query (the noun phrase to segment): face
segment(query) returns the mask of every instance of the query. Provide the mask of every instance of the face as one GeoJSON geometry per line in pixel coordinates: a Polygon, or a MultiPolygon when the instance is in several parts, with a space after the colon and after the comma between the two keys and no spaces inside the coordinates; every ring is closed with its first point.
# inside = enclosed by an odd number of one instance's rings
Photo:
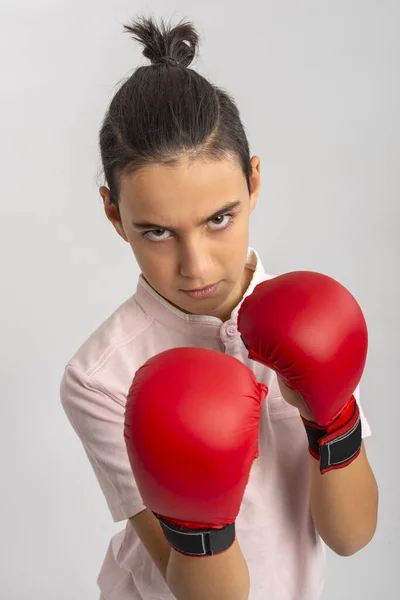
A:
{"type": "Polygon", "coordinates": [[[106,215],[122,238],[129,243],[144,277],[157,292],[171,303],[187,313],[215,316],[223,320],[229,318],[231,312],[241,299],[253,274],[245,268],[248,248],[249,216],[255,206],[260,186],[260,160],[254,156],[251,162],[253,170],[250,195],[242,169],[233,158],[227,158],[223,161],[205,161],[183,162],[173,167],[157,165],[143,169],[131,175],[122,176],[120,183],[120,194],[119,205],[121,216],[121,223],[115,208],[109,203],[109,190],[103,186],[100,191],[103,198],[106,215]]]}

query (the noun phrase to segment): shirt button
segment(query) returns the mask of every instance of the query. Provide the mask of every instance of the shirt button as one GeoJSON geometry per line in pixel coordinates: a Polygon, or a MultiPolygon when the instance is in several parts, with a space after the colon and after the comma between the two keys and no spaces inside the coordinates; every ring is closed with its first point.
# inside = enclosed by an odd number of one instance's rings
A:
{"type": "Polygon", "coordinates": [[[235,325],[229,325],[226,330],[228,335],[231,336],[235,336],[238,332],[238,331],[235,325]]]}

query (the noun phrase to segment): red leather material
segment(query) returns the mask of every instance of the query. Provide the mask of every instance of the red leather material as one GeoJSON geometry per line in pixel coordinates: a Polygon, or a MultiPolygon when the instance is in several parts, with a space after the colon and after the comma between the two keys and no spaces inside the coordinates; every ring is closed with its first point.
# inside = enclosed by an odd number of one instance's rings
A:
{"type": "Polygon", "coordinates": [[[267,392],[267,387],[257,382],[252,371],[237,359],[223,353],[201,348],[177,348],[163,352],[152,358],[137,371],[127,398],[124,433],[132,470],[144,503],[150,510],[174,523],[189,527],[220,527],[236,520],[253,461],[258,452],[258,439],[261,404],[267,392]]]}
{"type": "Polygon", "coordinates": [[[263,282],[243,302],[238,315],[238,328],[249,351],[249,357],[270,367],[280,374],[289,387],[301,393],[302,397],[317,423],[326,427],[336,419],[351,399],[363,373],[367,355],[368,339],[366,323],[359,304],[346,288],[328,276],[310,271],[297,271],[284,274],[263,282]]]}

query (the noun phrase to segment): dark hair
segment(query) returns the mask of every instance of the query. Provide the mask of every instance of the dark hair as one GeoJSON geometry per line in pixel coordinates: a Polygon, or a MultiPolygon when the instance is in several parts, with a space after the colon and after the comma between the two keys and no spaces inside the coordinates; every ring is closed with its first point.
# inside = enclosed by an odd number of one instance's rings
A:
{"type": "Polygon", "coordinates": [[[99,136],[101,156],[106,182],[110,190],[111,202],[118,208],[119,178],[122,173],[132,173],[148,165],[159,163],[176,166],[183,156],[193,159],[210,158],[220,160],[230,155],[237,159],[246,179],[249,191],[251,170],[249,145],[235,102],[227,92],[213,85],[190,67],[198,49],[199,37],[193,25],[182,21],[174,27],[168,26],[162,21],[159,28],[151,18],[140,18],[123,28],[144,45],[143,55],[151,61],[151,65],[140,67],[125,81],[113,98],[103,121],[99,136]]]}

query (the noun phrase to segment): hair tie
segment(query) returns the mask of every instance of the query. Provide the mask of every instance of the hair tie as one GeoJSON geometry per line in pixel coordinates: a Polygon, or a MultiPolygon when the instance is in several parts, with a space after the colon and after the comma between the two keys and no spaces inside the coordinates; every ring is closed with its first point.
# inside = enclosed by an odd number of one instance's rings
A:
{"type": "Polygon", "coordinates": [[[163,56],[165,57],[161,57],[153,64],[165,64],[171,66],[180,66],[178,60],[171,56],[163,56]]]}

